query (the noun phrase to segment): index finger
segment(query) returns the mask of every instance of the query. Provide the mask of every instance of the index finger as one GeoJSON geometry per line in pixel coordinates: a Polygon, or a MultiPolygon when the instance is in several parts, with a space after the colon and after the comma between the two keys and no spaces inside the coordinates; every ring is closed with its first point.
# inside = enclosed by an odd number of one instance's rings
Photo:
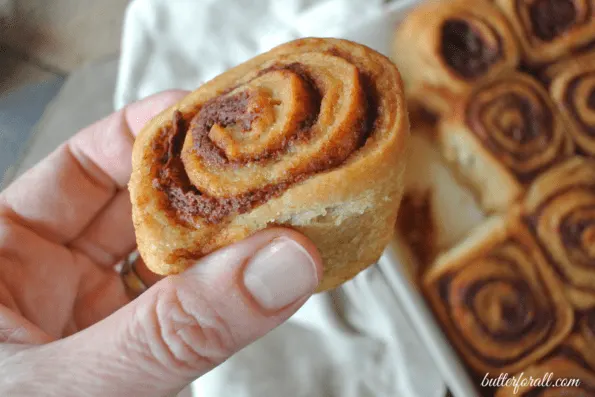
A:
{"type": "Polygon", "coordinates": [[[149,120],[184,96],[186,91],[167,91],[147,98],[129,106],[82,130],[9,186],[0,196],[0,215],[6,216],[34,231],[45,238],[61,244],[67,243],[77,237],[109,203],[118,190],[125,187],[131,172],[131,154],[134,137],[149,120]]]}

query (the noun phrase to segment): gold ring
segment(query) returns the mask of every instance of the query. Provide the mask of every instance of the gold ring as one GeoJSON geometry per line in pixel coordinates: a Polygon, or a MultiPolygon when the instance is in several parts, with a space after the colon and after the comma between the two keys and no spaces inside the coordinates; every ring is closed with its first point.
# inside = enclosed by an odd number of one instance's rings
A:
{"type": "Polygon", "coordinates": [[[139,296],[148,289],[147,285],[145,283],[139,275],[136,269],[136,265],[138,260],[140,260],[140,256],[137,252],[128,256],[124,261],[121,268],[120,273],[121,278],[126,289],[131,299],[134,299],[139,296]]]}

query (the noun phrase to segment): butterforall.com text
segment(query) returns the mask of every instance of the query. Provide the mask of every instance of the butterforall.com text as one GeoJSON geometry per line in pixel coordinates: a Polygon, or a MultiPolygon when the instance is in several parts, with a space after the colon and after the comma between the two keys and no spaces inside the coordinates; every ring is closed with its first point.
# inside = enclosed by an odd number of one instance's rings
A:
{"type": "Polygon", "coordinates": [[[506,373],[502,373],[497,377],[495,377],[489,373],[486,373],[481,383],[481,387],[495,387],[499,388],[506,387],[514,387],[513,394],[517,394],[520,388],[524,388],[528,387],[535,388],[547,388],[570,387],[579,387],[581,382],[580,379],[574,378],[558,378],[554,379],[554,373],[550,372],[546,372],[542,377],[538,378],[531,376],[527,377],[522,373],[512,376],[506,373]]]}

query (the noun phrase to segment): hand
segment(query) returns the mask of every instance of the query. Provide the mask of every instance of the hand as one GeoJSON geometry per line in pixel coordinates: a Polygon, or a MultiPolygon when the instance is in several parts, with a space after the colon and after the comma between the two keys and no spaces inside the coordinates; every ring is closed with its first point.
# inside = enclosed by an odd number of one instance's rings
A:
{"type": "Polygon", "coordinates": [[[162,279],[133,301],[128,298],[120,276],[113,267],[136,247],[127,185],[131,170],[130,159],[134,136],[148,120],[183,96],[184,92],[168,92],[153,96],[130,106],[83,130],[11,185],[0,196],[0,396],[161,396],[176,394],[189,383],[283,322],[302,305],[315,289],[321,274],[321,261],[315,247],[299,233],[279,228],[267,230],[203,258],[184,273],[162,279]]]}

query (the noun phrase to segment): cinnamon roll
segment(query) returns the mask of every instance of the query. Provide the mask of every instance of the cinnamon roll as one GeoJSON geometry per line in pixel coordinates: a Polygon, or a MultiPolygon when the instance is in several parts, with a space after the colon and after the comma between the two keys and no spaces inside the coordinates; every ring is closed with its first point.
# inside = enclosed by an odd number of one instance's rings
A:
{"type": "Polygon", "coordinates": [[[595,307],[592,307],[582,312],[577,322],[577,327],[578,331],[586,343],[590,348],[591,355],[589,355],[589,361],[595,370],[595,307]]]}
{"type": "Polygon", "coordinates": [[[527,186],[536,176],[572,155],[574,146],[568,135],[563,121],[545,89],[535,80],[527,75],[517,72],[482,82],[470,94],[454,105],[455,109],[452,114],[441,122],[438,135],[438,141],[443,155],[475,189],[483,208],[488,211],[505,211],[511,203],[518,199],[527,186]]]}
{"type": "Polygon", "coordinates": [[[575,54],[569,54],[566,58],[542,68],[538,78],[543,82],[545,86],[550,87],[552,81],[569,68],[573,69],[577,68],[577,64],[587,63],[588,64],[592,64],[592,58],[595,57],[595,51],[591,50],[583,53],[575,54]]]}
{"type": "Polygon", "coordinates": [[[434,1],[426,2],[412,10],[397,30],[393,44],[392,57],[402,73],[407,91],[413,101],[420,102],[431,110],[438,112],[448,112],[453,96],[461,95],[480,79],[494,77],[503,72],[513,70],[517,67],[520,57],[520,52],[511,27],[496,6],[485,0],[457,0],[446,2],[434,1]]]}
{"type": "Polygon", "coordinates": [[[543,249],[550,264],[560,280],[564,283],[567,294],[574,306],[579,310],[595,306],[595,160],[583,158],[577,156],[552,169],[538,178],[528,191],[523,203],[524,217],[532,232],[543,249]]]}
{"type": "Polygon", "coordinates": [[[150,270],[160,274],[178,273],[206,254],[272,225],[282,225],[295,228],[310,238],[320,251],[325,267],[319,290],[331,288],[350,278],[379,258],[392,233],[401,195],[408,126],[407,115],[400,76],[395,66],[387,58],[364,46],[344,40],[308,38],[284,44],[228,71],[208,82],[150,122],[136,139],[133,151],[133,173],[129,184],[139,251],[150,270]]]}
{"type": "Polygon", "coordinates": [[[550,85],[550,94],[558,106],[567,124],[569,133],[572,137],[578,153],[590,156],[595,156],[595,53],[591,53],[564,62],[551,74],[555,73],[550,85]]]}
{"type": "Polygon", "coordinates": [[[573,322],[573,310],[566,300],[555,275],[547,265],[541,251],[517,215],[511,214],[505,217],[494,217],[475,230],[459,245],[441,255],[425,276],[424,288],[429,300],[447,335],[472,370],[477,374],[483,376],[487,373],[496,378],[503,372],[512,373],[519,371],[547,354],[570,333],[573,322]]]}
{"type": "Polygon", "coordinates": [[[573,335],[545,359],[528,367],[521,374],[517,374],[517,379],[524,378],[526,383],[519,382],[519,388],[515,389],[514,385],[502,387],[496,392],[496,397],[510,397],[514,396],[527,397],[595,397],[595,378],[594,345],[590,345],[578,335],[573,335]],[[529,383],[530,378],[534,380],[533,384],[529,383]]]}
{"type": "Polygon", "coordinates": [[[496,3],[511,22],[512,26],[518,37],[522,48],[524,61],[528,64],[535,65],[550,63],[564,56],[570,52],[586,45],[595,39],[595,5],[592,0],[496,0],[496,3]]]}

